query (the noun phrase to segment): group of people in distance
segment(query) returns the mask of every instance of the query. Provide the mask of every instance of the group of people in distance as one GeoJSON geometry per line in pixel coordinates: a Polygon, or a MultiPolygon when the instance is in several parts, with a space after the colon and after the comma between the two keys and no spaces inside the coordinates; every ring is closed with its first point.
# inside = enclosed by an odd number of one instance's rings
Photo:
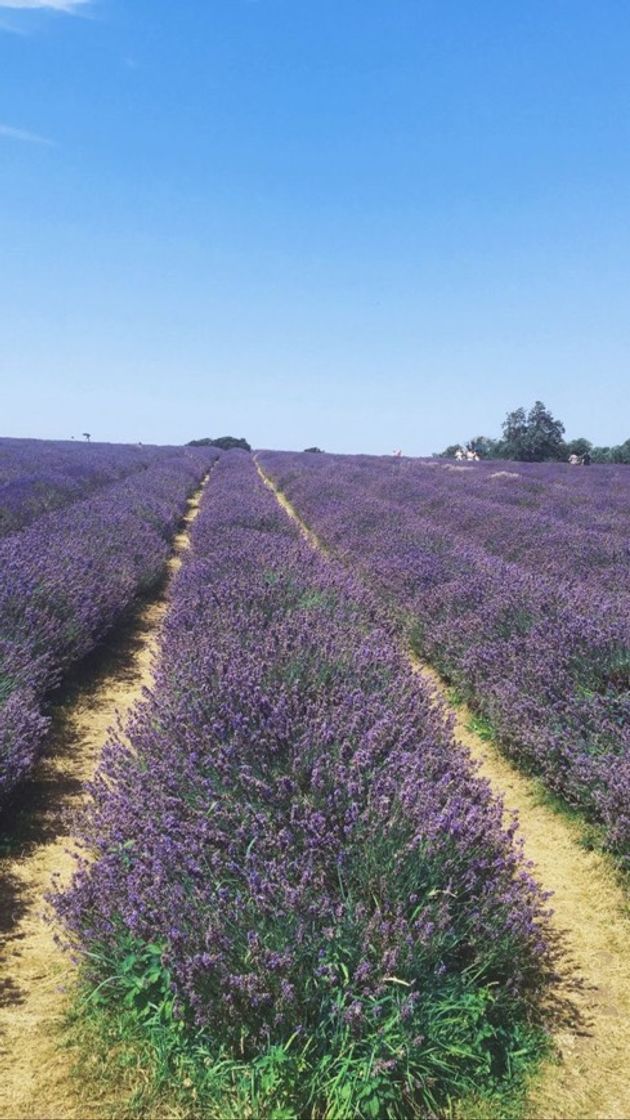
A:
{"type": "Polygon", "coordinates": [[[476,450],[469,448],[465,448],[459,447],[455,452],[455,459],[458,461],[480,461],[480,455],[476,450]]]}
{"type": "MultiPolygon", "coordinates": [[[[476,462],[480,461],[480,456],[478,452],[470,447],[464,448],[460,446],[454,453],[454,457],[458,462],[465,461],[472,461],[476,462]]],[[[567,458],[570,465],[577,465],[590,466],[592,461],[591,454],[587,451],[581,455],[573,453],[567,458]]],[[[401,449],[395,449],[392,453],[394,457],[399,458],[403,455],[401,449]]]]}

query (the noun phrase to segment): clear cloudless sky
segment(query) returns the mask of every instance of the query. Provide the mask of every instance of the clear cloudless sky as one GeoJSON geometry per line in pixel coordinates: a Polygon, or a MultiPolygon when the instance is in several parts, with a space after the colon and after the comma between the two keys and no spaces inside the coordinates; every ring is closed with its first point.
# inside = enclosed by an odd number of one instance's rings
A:
{"type": "Polygon", "coordinates": [[[506,410],[541,399],[566,422],[567,434],[612,444],[630,437],[630,3],[626,0],[135,0],[9,0],[0,3],[0,434],[65,438],[89,430],[95,439],[177,443],[201,435],[244,434],[255,446],[377,452],[423,454],[477,434],[498,435],[506,410]]]}

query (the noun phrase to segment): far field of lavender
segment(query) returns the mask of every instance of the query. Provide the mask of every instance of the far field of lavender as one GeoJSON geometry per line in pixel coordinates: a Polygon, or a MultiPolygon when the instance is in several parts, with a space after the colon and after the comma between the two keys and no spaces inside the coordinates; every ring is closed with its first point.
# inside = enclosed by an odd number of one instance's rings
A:
{"type": "Polygon", "coordinates": [[[153,685],[121,734],[112,731],[77,830],[89,856],[55,900],[60,932],[78,964],[81,1014],[99,1018],[101,1034],[134,1055],[172,1116],[368,1117],[518,1116],[515,1093],[548,1050],[550,990],[558,968],[546,892],[532,874],[499,799],[455,738],[448,713],[410,663],[411,650],[435,668],[501,751],[539,780],[562,812],[576,813],[618,870],[627,861],[630,818],[630,468],[431,461],[358,456],[78,445],[0,439],[0,813],[28,794],[28,780],[47,746],[52,703],[73,670],[159,584],[187,502],[207,479],[185,559],[170,588],[153,685]],[[260,474],[282,493],[322,546],[312,547],[260,474]]]}
{"type": "Polygon", "coordinates": [[[160,580],[169,551],[169,542],[188,498],[206,470],[210,454],[188,449],[46,443],[42,441],[0,440],[0,806],[32,769],[43,748],[49,724],[46,699],[72,666],[91,652],[144,591],[160,580]]]}
{"type": "Polygon", "coordinates": [[[548,789],[604,828],[607,845],[627,863],[630,843],[630,471],[622,465],[576,470],[564,464],[484,463],[458,467],[444,462],[264,453],[260,460],[320,538],[382,594],[401,633],[484,719],[488,732],[519,765],[541,777],[548,789]]]}

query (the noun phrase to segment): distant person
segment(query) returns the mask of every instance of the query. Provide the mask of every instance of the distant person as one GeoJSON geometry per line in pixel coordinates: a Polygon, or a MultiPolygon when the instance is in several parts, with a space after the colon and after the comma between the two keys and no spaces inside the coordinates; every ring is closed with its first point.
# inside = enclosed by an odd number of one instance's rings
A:
{"type": "Polygon", "coordinates": [[[587,451],[582,457],[582,465],[589,466],[591,465],[592,459],[590,452],[587,451]]]}

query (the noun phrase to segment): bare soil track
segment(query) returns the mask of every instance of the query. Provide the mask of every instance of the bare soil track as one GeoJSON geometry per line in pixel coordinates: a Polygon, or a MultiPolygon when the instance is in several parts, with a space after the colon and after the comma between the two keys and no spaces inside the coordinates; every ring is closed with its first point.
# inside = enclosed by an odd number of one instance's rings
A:
{"type": "MultiPolygon", "coordinates": [[[[533,873],[546,891],[552,891],[553,928],[564,951],[560,980],[552,996],[557,1057],[545,1064],[530,1093],[527,1110],[528,1120],[627,1120],[630,1116],[630,932],[625,895],[608,861],[596,852],[585,850],[580,843],[580,827],[543,802],[538,785],[504,758],[495,747],[470,729],[471,713],[466,707],[451,708],[446,686],[434,669],[410,654],[413,667],[434,690],[437,700],[452,712],[456,739],[479,764],[480,773],[504,802],[507,814],[517,810],[526,856],[534,863],[533,873]]],[[[260,476],[274,492],[281,506],[297,522],[311,546],[327,550],[257,463],[260,476]]]]}
{"type": "Polygon", "coordinates": [[[45,897],[54,882],[66,883],[73,872],[72,816],[84,798],[84,782],[92,776],[109,730],[129,711],[152,681],[152,667],[160,625],[168,606],[168,586],[189,543],[189,528],[196,515],[204,483],[188,503],[182,526],[175,538],[164,585],[75,672],[56,707],[48,751],[3,824],[4,848],[0,850],[0,1117],[4,1120],[86,1117],[86,1099],[69,1076],[69,1056],[60,1046],[62,1021],[73,976],[72,965],[56,945],[45,897]]]}

